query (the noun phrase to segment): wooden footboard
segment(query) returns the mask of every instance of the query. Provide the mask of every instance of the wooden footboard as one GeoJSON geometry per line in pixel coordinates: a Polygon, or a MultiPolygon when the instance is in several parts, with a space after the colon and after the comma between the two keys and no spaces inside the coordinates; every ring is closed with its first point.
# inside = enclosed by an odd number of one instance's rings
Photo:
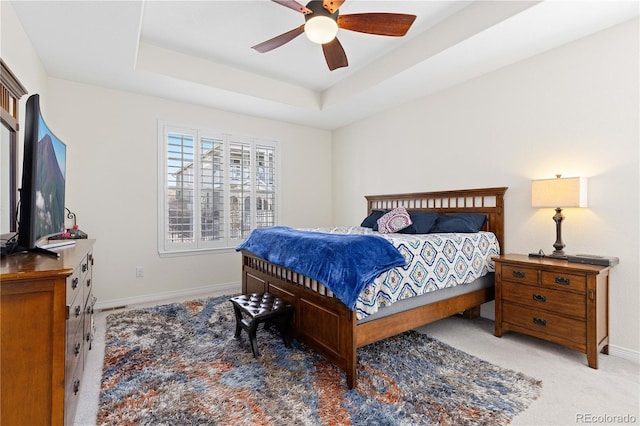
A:
{"type": "MultiPolygon", "coordinates": [[[[294,336],[346,372],[347,384],[350,389],[356,386],[357,348],[452,315],[465,311],[478,313],[480,305],[494,299],[493,288],[483,289],[387,316],[358,325],[355,311],[351,311],[321,283],[260,258],[247,251],[242,251],[242,290],[244,294],[256,292],[269,292],[294,305],[295,309],[291,332],[294,336]]],[[[409,210],[438,211],[447,213],[466,212],[485,212],[489,218],[487,230],[494,232],[503,248],[503,194],[507,188],[483,188],[485,189],[368,197],[368,209],[404,206],[409,210]]]]}
{"type": "Polygon", "coordinates": [[[271,263],[248,252],[243,252],[242,289],[243,294],[258,292],[270,292],[295,306],[291,329],[292,335],[321,354],[340,368],[347,372],[348,381],[355,386],[355,364],[356,360],[355,333],[356,320],[355,311],[351,311],[321,284],[314,280],[271,263]]]}

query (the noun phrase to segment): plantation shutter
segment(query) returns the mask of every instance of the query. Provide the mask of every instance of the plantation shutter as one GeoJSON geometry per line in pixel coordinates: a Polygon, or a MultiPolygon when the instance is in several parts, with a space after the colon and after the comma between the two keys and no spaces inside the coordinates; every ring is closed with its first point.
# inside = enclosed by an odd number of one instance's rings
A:
{"type": "Polygon", "coordinates": [[[274,226],[276,222],[277,204],[277,151],[275,142],[224,133],[170,126],[159,123],[162,147],[161,178],[164,183],[159,194],[160,215],[158,240],[160,253],[173,253],[235,247],[256,227],[274,226]]]}

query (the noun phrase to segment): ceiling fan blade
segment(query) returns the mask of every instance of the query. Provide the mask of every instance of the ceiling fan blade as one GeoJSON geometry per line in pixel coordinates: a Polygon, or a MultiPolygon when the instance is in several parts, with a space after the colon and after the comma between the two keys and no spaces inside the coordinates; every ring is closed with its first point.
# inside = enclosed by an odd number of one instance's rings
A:
{"type": "Polygon", "coordinates": [[[283,45],[292,40],[304,32],[304,25],[301,26],[263,42],[259,44],[252,47],[255,50],[261,53],[267,52],[283,45]]]}
{"type": "Polygon", "coordinates": [[[335,70],[335,69],[348,66],[347,58],[344,49],[336,37],[330,42],[326,43],[322,45],[323,52],[328,66],[331,71],[335,70]]]}
{"type": "Polygon", "coordinates": [[[272,1],[281,5],[289,8],[304,14],[309,14],[313,13],[311,10],[294,0],[272,0],[272,1]]]}
{"type": "Polygon", "coordinates": [[[416,15],[389,13],[363,13],[359,14],[340,15],[337,20],[339,28],[359,32],[378,35],[393,36],[404,36],[410,28],[416,17],[416,15]]]}
{"type": "Polygon", "coordinates": [[[323,0],[322,4],[324,9],[328,11],[332,14],[336,12],[345,1],[346,0],[323,0]]]}

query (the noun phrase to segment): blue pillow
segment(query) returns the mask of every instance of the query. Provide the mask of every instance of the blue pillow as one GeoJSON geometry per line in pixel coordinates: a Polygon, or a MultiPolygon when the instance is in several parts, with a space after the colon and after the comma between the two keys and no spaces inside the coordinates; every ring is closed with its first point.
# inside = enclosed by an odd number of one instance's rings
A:
{"type": "Polygon", "coordinates": [[[456,214],[439,214],[434,227],[432,228],[431,233],[451,233],[458,232],[462,233],[477,232],[481,230],[487,220],[486,215],[478,213],[458,213],[456,214]]]}
{"type": "MultiPolygon", "coordinates": [[[[439,214],[435,212],[410,211],[409,213],[412,223],[409,227],[399,231],[399,233],[410,234],[423,234],[436,232],[432,230],[432,229],[436,223],[439,214]]],[[[375,231],[378,231],[377,220],[385,214],[389,212],[389,210],[373,210],[370,215],[363,220],[360,226],[370,228],[375,231]]]]}
{"type": "Polygon", "coordinates": [[[388,210],[385,211],[381,210],[373,210],[370,215],[365,218],[362,222],[360,226],[364,227],[371,228],[375,231],[379,230],[378,229],[377,222],[378,219],[388,212],[388,210]]]}
{"type": "Polygon", "coordinates": [[[432,212],[413,211],[409,213],[412,223],[410,226],[398,232],[400,233],[409,234],[425,234],[430,233],[438,217],[438,213],[432,212]]]}

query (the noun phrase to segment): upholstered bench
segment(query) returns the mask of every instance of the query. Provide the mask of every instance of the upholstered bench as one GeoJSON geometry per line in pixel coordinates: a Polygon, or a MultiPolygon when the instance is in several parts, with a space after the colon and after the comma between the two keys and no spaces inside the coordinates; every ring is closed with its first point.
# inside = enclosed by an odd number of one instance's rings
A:
{"type": "Polygon", "coordinates": [[[276,324],[281,334],[286,347],[290,347],[288,331],[288,326],[294,309],[293,305],[288,304],[283,300],[269,293],[253,293],[230,298],[231,303],[233,304],[236,320],[235,338],[239,338],[243,328],[249,336],[251,347],[254,357],[258,357],[259,355],[256,338],[256,331],[260,323],[265,323],[265,329],[269,327],[272,323],[276,324]]]}

